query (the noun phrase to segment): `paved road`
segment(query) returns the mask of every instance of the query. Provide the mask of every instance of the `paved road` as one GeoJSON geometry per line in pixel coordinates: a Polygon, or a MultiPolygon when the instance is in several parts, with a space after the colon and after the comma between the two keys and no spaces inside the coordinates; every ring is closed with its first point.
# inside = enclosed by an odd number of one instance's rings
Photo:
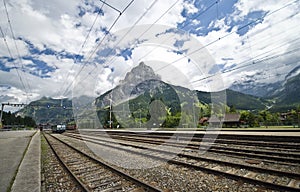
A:
{"type": "Polygon", "coordinates": [[[34,131],[7,131],[3,132],[0,132],[0,186],[0,190],[1,192],[5,192],[9,186],[21,161],[24,152],[28,144],[31,139],[31,136],[36,132],[34,131]]]}

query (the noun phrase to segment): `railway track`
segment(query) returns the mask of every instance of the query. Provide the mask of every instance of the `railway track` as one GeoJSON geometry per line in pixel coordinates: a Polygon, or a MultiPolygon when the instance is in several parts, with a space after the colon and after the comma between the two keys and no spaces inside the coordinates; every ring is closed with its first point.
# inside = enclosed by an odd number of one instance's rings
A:
{"type": "MultiPolygon", "coordinates": [[[[271,148],[276,148],[284,150],[290,150],[296,152],[300,152],[299,143],[300,145],[300,137],[293,137],[292,141],[290,137],[280,136],[272,136],[274,137],[266,136],[257,136],[239,135],[237,138],[237,135],[218,135],[218,138],[210,139],[215,134],[206,134],[207,138],[202,134],[195,134],[193,137],[185,133],[178,133],[180,134],[175,134],[176,138],[181,138],[179,139],[183,141],[200,142],[212,142],[216,144],[226,144],[242,146],[256,147],[271,148]]],[[[124,137],[128,138],[129,137],[146,139],[148,138],[160,140],[164,141],[169,139],[174,135],[170,134],[162,134],[156,135],[152,133],[143,134],[139,134],[126,132],[127,133],[121,132],[106,132],[112,137],[124,137]]],[[[93,132],[93,134],[99,134],[99,132],[93,132]]]]}
{"type": "MultiPolygon", "coordinates": [[[[183,143],[183,144],[176,141],[168,141],[168,143],[165,143],[165,141],[156,139],[146,138],[143,139],[131,137],[121,137],[117,136],[119,137],[112,137],[115,139],[138,142],[142,143],[157,144],[155,145],[163,144],[171,146],[182,147],[186,145],[187,145],[186,148],[188,148],[192,150],[198,150],[202,148],[208,151],[208,152],[212,152],[220,154],[225,154],[233,156],[239,156],[259,159],[268,160],[285,163],[286,162],[296,163],[300,162],[300,153],[297,151],[290,151],[286,149],[282,150],[279,149],[281,148],[272,148],[272,150],[254,149],[255,148],[249,149],[244,148],[238,147],[240,148],[229,146],[218,146],[218,142],[217,144],[212,143],[211,145],[209,144],[205,144],[205,142],[200,145],[200,143],[183,143]],[[280,151],[284,151],[285,152],[280,152],[280,151]],[[276,149],[276,151],[273,150],[276,149]]],[[[209,143],[209,141],[206,142],[209,143]]]]}
{"type": "Polygon", "coordinates": [[[132,177],[129,175],[111,166],[106,163],[92,157],[86,153],[74,147],[50,134],[45,134],[44,136],[52,149],[56,154],[65,167],[76,181],[77,181],[84,191],[101,191],[105,192],[126,191],[161,191],[161,190],[144,182],[132,177]]]}
{"type": "MultiPolygon", "coordinates": [[[[244,147],[244,145],[248,142],[244,141],[242,145],[234,145],[235,147],[231,145],[227,144],[225,146],[219,143],[211,143],[206,138],[205,142],[200,145],[200,142],[193,141],[188,143],[183,143],[176,140],[169,140],[167,141],[165,137],[155,136],[146,137],[146,135],[142,135],[132,136],[131,134],[127,135],[113,135],[105,135],[93,134],[99,137],[110,138],[123,141],[129,141],[141,143],[158,145],[162,144],[175,147],[184,147],[190,150],[199,151],[200,147],[209,152],[217,154],[223,154],[229,156],[240,158],[248,158],[260,160],[271,163],[279,163],[289,165],[293,165],[293,163],[300,163],[300,151],[299,144],[293,143],[289,143],[281,148],[282,147],[278,142],[275,147],[270,148],[270,147],[265,148],[265,147],[257,149],[253,143],[248,143],[252,147],[244,147]],[[297,148],[287,149],[286,147],[290,145],[295,146],[297,145],[297,148]]],[[[267,142],[268,146],[276,143],[267,142]]]]}
{"type": "Polygon", "coordinates": [[[90,136],[82,135],[74,135],[68,134],[68,136],[78,139],[82,139],[87,142],[90,142],[95,144],[102,145],[131,153],[137,154],[151,158],[169,162],[170,163],[186,167],[193,169],[200,170],[211,173],[221,175],[237,180],[241,180],[273,189],[287,191],[300,191],[300,174],[283,171],[279,171],[274,169],[270,169],[253,166],[225,161],[208,158],[201,157],[188,154],[184,153],[175,153],[169,150],[158,149],[151,147],[151,145],[143,143],[143,144],[124,142],[117,141],[97,138],[90,136]],[[126,149],[118,146],[119,144],[131,147],[126,149]],[[176,158],[170,160],[168,157],[171,155],[176,155],[176,158]],[[145,154],[142,150],[134,150],[136,149],[144,149],[146,150],[145,154]]]}
{"type": "Polygon", "coordinates": [[[42,165],[41,182],[41,190],[42,192],[53,191],[68,191],[79,192],[84,191],[84,190],[74,177],[67,171],[63,165],[63,163],[59,161],[59,159],[45,139],[44,135],[43,134],[41,139],[42,155],[41,160],[42,165]]]}

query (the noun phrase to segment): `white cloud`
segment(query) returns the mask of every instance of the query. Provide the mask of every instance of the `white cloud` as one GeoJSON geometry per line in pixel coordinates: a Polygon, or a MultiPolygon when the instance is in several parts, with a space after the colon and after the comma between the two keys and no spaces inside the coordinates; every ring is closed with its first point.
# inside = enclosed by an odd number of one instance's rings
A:
{"type": "MultiPolygon", "coordinates": [[[[83,63],[75,64],[72,58],[60,58],[56,55],[51,55],[30,53],[27,45],[21,40],[16,41],[21,56],[31,56],[47,63],[47,65],[58,69],[48,73],[50,77],[45,79],[22,72],[22,78],[27,78],[33,90],[33,99],[44,95],[49,96],[56,96],[73,82],[76,75],[81,69],[82,64],[86,65],[81,72],[79,79],[83,79],[86,84],[78,86],[86,89],[82,91],[75,87],[77,93],[96,95],[105,91],[118,83],[124,76],[129,69],[138,64],[142,56],[149,52],[151,46],[138,47],[134,49],[130,60],[126,60],[122,57],[114,57],[112,62],[104,67],[92,60],[98,56],[89,57],[92,52],[97,45],[96,39],[101,40],[104,34],[101,28],[108,29],[117,17],[119,13],[105,5],[103,7],[104,15],[99,15],[94,27],[89,36],[83,49],[81,47],[97,15],[94,11],[96,6],[101,7],[103,3],[89,1],[88,5],[83,2],[75,0],[64,1],[56,0],[51,1],[33,0],[6,0],[12,26],[16,37],[21,37],[29,41],[40,50],[47,48],[57,52],[64,52],[84,55],[83,63]],[[85,14],[79,17],[79,6],[86,10],[85,14]],[[89,83],[97,80],[97,83],[89,83]]],[[[245,35],[238,35],[237,26],[233,26],[232,35],[228,30],[231,26],[226,25],[225,18],[211,22],[211,26],[221,28],[210,32],[206,35],[196,37],[202,44],[206,45],[216,40],[217,41],[206,48],[218,64],[223,64],[226,70],[236,64],[239,67],[257,56],[280,54],[299,45],[298,36],[300,30],[298,24],[300,19],[299,14],[292,17],[287,17],[300,12],[296,2],[293,6],[289,6],[265,18],[261,23],[254,26],[245,35]],[[222,58],[233,58],[233,60],[226,60],[222,58]],[[281,47],[272,51],[275,46],[281,47]],[[225,39],[217,40],[227,35],[225,39]]],[[[199,10],[191,3],[180,0],[153,1],[139,0],[132,3],[113,28],[111,32],[115,33],[125,28],[131,27],[144,13],[148,11],[138,24],[151,24],[166,13],[157,23],[173,27],[185,19],[180,13],[185,7],[189,13],[195,13],[199,10]],[[169,12],[166,11],[176,2],[177,2],[169,12]],[[153,2],[154,6],[147,10],[153,2]]],[[[242,21],[248,13],[255,11],[271,12],[285,5],[289,1],[274,1],[270,0],[261,2],[243,0],[235,3],[235,11],[228,20],[242,21]]],[[[186,58],[168,69],[182,73],[182,76],[189,77],[189,82],[205,77],[211,68],[206,64],[200,64],[202,69],[191,67],[186,58]]],[[[170,52],[165,47],[150,54],[142,60],[151,62],[156,60],[165,63],[172,62],[181,56],[170,52]]],[[[283,63],[287,64],[292,59],[292,55],[285,55],[277,59],[270,60],[259,65],[255,65],[245,68],[249,73],[258,67],[265,69],[269,73],[274,73],[271,66],[279,66],[283,63]]],[[[24,94],[20,81],[14,70],[7,72],[1,71],[0,82],[10,85],[24,94]]],[[[16,58],[14,43],[10,33],[3,5],[0,9],[0,26],[4,30],[8,44],[16,58]]],[[[225,86],[229,86],[235,80],[242,77],[232,72],[223,74],[225,86]]],[[[124,9],[130,1],[109,0],[108,3],[120,10],[124,9]]],[[[130,39],[138,37],[144,31],[136,31],[136,33],[126,37],[124,41],[119,44],[117,48],[126,48],[130,39]]],[[[183,84],[175,75],[166,76],[167,72],[161,72],[162,76],[172,82],[183,84]]],[[[5,44],[0,42],[0,56],[9,56],[5,44]]],[[[118,41],[106,41],[107,45],[114,47],[118,41]]],[[[183,45],[192,47],[189,51],[195,50],[201,47],[194,47],[187,43],[183,45]]],[[[297,63],[289,66],[282,71],[291,70],[297,63]]],[[[9,94],[17,96],[17,92],[6,90],[9,94]]],[[[24,67],[31,63],[27,60],[23,60],[24,67]]],[[[13,67],[13,63],[5,62],[5,66],[13,67]]],[[[20,96],[21,100],[25,101],[26,97],[20,96]]],[[[194,24],[202,23],[198,19],[194,24]]],[[[101,44],[100,49],[104,48],[105,44],[101,44]]],[[[146,33],[143,38],[148,38],[146,33]]],[[[154,68],[158,69],[155,63],[154,68]]],[[[238,72],[243,71],[242,67],[238,72]]],[[[163,42],[154,42],[158,44],[163,42]]]]}
{"type": "Polygon", "coordinates": [[[266,1],[262,2],[248,1],[240,1],[235,5],[236,11],[230,16],[236,20],[242,20],[249,13],[255,11],[264,11],[271,15],[267,15],[262,22],[257,24],[253,27],[251,27],[247,33],[242,35],[238,34],[238,27],[234,27],[231,31],[226,30],[231,26],[225,25],[224,18],[217,21],[212,21],[210,26],[219,27],[222,29],[209,32],[206,36],[199,36],[198,40],[204,44],[215,59],[217,64],[224,64],[225,69],[235,65],[237,69],[222,75],[225,82],[225,87],[229,87],[234,81],[239,81],[245,75],[243,71],[251,72],[252,71],[257,75],[257,70],[264,71],[264,76],[262,76],[255,81],[259,82],[264,81],[273,82],[284,78],[285,75],[291,70],[299,64],[296,62],[286,67],[286,63],[290,63],[291,59],[295,58],[295,55],[285,54],[290,47],[293,46],[299,47],[300,44],[298,35],[300,31],[300,29],[296,23],[299,23],[300,19],[299,10],[299,5],[294,4],[290,6],[284,7],[288,2],[282,2],[266,1]],[[279,77],[275,75],[279,67],[283,68],[281,71],[282,76],[279,77]],[[222,58],[233,58],[233,60],[222,60],[222,58]],[[263,59],[275,57],[274,58],[261,62],[263,59]],[[275,56],[281,54],[283,55],[277,57],[275,56]],[[257,62],[254,64],[251,62],[257,62]]]}

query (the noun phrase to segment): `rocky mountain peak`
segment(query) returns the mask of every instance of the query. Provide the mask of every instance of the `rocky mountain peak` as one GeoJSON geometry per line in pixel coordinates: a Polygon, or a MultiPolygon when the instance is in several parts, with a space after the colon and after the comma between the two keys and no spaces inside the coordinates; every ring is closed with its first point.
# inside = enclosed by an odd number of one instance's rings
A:
{"type": "Polygon", "coordinates": [[[157,80],[161,80],[161,78],[159,75],[155,74],[154,70],[149,66],[147,65],[143,62],[142,61],[139,65],[133,68],[132,69],[131,71],[126,74],[125,79],[120,83],[122,84],[126,83],[127,84],[138,84],[146,80],[154,79],[157,80]]]}
{"type": "Polygon", "coordinates": [[[137,95],[143,94],[144,90],[153,88],[155,86],[151,82],[155,81],[159,82],[161,81],[161,77],[159,75],[155,74],[154,70],[143,62],[141,62],[135,67],[130,70],[125,76],[124,80],[120,81],[119,85],[103,96],[102,101],[104,101],[104,103],[108,103],[111,98],[113,99],[114,103],[119,103],[129,99],[129,98],[133,98],[139,96],[137,95]]]}

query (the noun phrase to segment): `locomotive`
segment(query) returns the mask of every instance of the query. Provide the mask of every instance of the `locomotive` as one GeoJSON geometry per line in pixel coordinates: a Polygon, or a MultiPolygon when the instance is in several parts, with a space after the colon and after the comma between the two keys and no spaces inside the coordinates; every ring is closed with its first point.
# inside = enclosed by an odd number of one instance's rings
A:
{"type": "Polygon", "coordinates": [[[66,125],[62,124],[57,124],[59,125],[53,125],[52,128],[52,132],[55,133],[62,133],[66,131],[66,125]]]}

